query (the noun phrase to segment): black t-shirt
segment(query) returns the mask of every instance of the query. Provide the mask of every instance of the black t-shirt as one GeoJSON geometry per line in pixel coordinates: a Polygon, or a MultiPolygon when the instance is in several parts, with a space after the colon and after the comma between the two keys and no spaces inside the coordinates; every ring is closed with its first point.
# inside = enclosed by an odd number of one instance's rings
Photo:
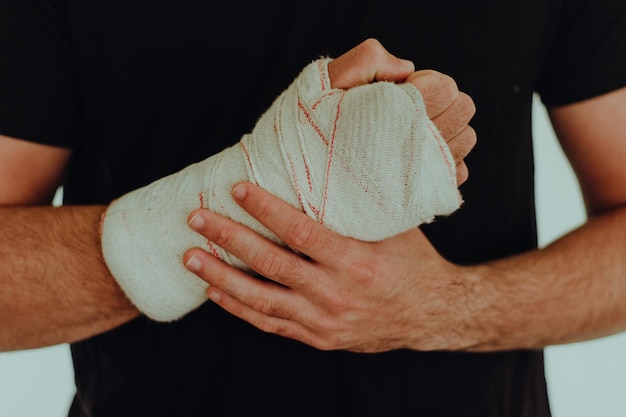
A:
{"type": "MultiPolygon", "coordinates": [[[[606,0],[453,0],[440,2],[387,0],[223,2],[203,0],[3,0],[0,4],[0,134],[74,149],[65,185],[65,204],[107,203],[118,196],[219,151],[238,140],[306,64],[320,55],[338,56],[368,37],[376,37],[394,54],[413,60],[418,68],[432,68],[451,75],[475,101],[478,111],[472,123],[480,141],[467,159],[471,176],[462,187],[465,203],[460,211],[423,228],[442,255],[455,262],[475,263],[536,248],[531,131],[531,102],[536,90],[547,105],[566,104],[610,91],[626,84],[626,2],[606,0]]],[[[544,417],[549,415],[541,351],[523,351],[479,354],[399,351],[377,354],[319,351],[294,341],[264,333],[208,303],[178,322],[163,325],[141,317],[112,331],[72,346],[78,391],[71,416],[376,416],[417,416],[544,417]]]]}

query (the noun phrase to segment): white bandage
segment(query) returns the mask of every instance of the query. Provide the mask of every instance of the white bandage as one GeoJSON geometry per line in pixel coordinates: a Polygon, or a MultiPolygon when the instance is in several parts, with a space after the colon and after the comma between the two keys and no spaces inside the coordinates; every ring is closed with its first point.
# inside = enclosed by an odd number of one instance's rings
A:
{"type": "Polygon", "coordinates": [[[366,241],[377,241],[433,220],[434,216],[450,214],[460,206],[461,200],[456,184],[455,164],[446,144],[426,114],[421,95],[413,85],[380,82],[343,90],[331,88],[327,68],[329,60],[319,60],[309,65],[261,118],[251,134],[244,136],[239,143],[203,161],[124,196],[112,203],[103,219],[102,244],[105,260],[111,272],[134,304],[149,317],[161,321],[174,321],[206,301],[206,283],[183,267],[182,254],[190,247],[203,247],[230,264],[245,269],[243,263],[190,229],[187,224],[187,215],[196,208],[203,207],[231,218],[280,243],[277,237],[242,210],[233,200],[230,193],[232,185],[241,180],[254,182],[338,233],[366,241]]]}

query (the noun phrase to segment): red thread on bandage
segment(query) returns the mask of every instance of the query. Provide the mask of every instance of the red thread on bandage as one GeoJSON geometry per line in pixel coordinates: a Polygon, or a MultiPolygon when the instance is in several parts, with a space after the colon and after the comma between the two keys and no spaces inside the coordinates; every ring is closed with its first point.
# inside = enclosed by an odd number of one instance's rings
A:
{"type": "Polygon", "coordinates": [[[319,127],[315,124],[310,115],[306,110],[300,101],[298,101],[298,106],[305,116],[307,120],[326,145],[330,144],[319,127]]]}
{"type": "Polygon", "coordinates": [[[333,125],[333,129],[329,146],[329,154],[326,173],[323,196],[322,206],[320,212],[319,220],[320,224],[324,224],[325,210],[327,202],[328,196],[329,173],[332,164],[334,148],[334,143],[336,138],[336,134],[338,121],[341,115],[341,106],[343,101],[345,97],[345,92],[344,92],[338,102],[337,107],[337,111],[335,119],[333,125]]]}
{"type": "Polygon", "coordinates": [[[331,91],[321,96],[311,107],[312,110],[315,110],[318,105],[325,99],[330,97],[336,94],[338,91],[334,90],[336,91],[331,91]]]}
{"type": "MultiPolygon", "coordinates": [[[[434,131],[432,125],[428,124],[429,128],[431,132],[435,135],[439,148],[446,163],[448,167],[451,178],[452,185],[456,188],[458,186],[456,176],[453,167],[448,159],[444,149],[444,145],[442,143],[443,139],[439,133],[434,131]]],[[[464,202],[460,194],[459,193],[458,200],[460,205],[464,202]]]]}
{"type": "MultiPolygon", "coordinates": [[[[454,187],[457,187],[456,176],[454,173],[454,169],[447,157],[443,142],[442,144],[443,139],[440,133],[434,129],[433,129],[432,120],[431,123],[426,122],[430,131],[435,137],[441,153],[448,168],[451,178],[452,184],[453,182],[454,187]]],[[[420,110],[413,96],[410,93],[409,96],[416,108],[416,112],[419,112],[420,110]]],[[[459,202],[462,203],[462,197],[459,196],[459,202]]]]}
{"type": "Polygon", "coordinates": [[[308,205],[310,210],[314,213],[317,219],[319,220],[319,210],[315,207],[309,202],[307,202],[308,205]]]}
{"type": "Polygon", "coordinates": [[[305,169],[306,173],[307,180],[309,188],[309,192],[313,192],[310,169],[307,163],[306,159],[303,154],[302,156],[305,169]]]}
{"type": "Polygon", "coordinates": [[[204,203],[204,197],[203,192],[200,192],[199,194],[199,198],[200,208],[203,209],[205,208],[204,203]]]}
{"type": "MultiPolygon", "coordinates": [[[[212,203],[213,202],[219,205],[221,210],[222,215],[226,215],[227,213],[226,209],[222,203],[220,198],[217,195],[214,189],[211,194],[212,199],[212,203]]],[[[229,218],[230,218],[230,216],[226,216],[229,218]]]]}
{"type": "Polygon", "coordinates": [[[219,253],[217,249],[216,249],[211,241],[207,241],[207,245],[209,249],[209,252],[215,257],[221,260],[222,260],[222,258],[219,253]]]}
{"type": "Polygon", "coordinates": [[[298,200],[301,206],[302,211],[304,211],[304,205],[302,196],[298,182],[297,177],[296,171],[293,164],[291,157],[291,155],[287,153],[286,155],[290,165],[292,176],[292,180],[294,184],[295,189],[298,200]]]}
{"type": "Polygon", "coordinates": [[[448,159],[444,149],[444,145],[442,143],[443,138],[435,131],[430,123],[429,122],[428,127],[431,132],[435,137],[440,150],[448,168],[451,176],[454,177],[454,172],[449,160],[448,159]]]}
{"type": "MultiPolygon", "coordinates": [[[[254,171],[250,155],[247,149],[241,140],[239,143],[241,146],[246,156],[246,159],[250,168],[252,174],[254,175],[254,171]]],[[[256,176],[254,179],[256,185],[259,185],[257,181],[256,180],[256,176]]]]}

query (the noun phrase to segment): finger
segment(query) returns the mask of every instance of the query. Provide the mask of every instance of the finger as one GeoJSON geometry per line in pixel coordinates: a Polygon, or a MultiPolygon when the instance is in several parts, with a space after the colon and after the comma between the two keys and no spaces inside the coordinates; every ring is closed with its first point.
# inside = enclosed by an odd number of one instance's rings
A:
{"type": "Polygon", "coordinates": [[[253,277],[221,261],[204,250],[197,248],[192,248],[183,255],[183,261],[187,269],[221,291],[254,309],[266,315],[288,319],[299,319],[299,310],[290,297],[295,294],[289,289],[261,279],[253,277]]]}
{"type": "Polygon", "coordinates": [[[241,207],[285,242],[288,246],[309,257],[326,265],[342,265],[342,260],[347,258],[347,254],[352,248],[354,242],[350,239],[336,234],[305,214],[286,203],[259,187],[249,183],[237,183],[233,189],[233,197],[241,207]]]}
{"type": "MultiPolygon", "coordinates": [[[[303,291],[310,290],[316,281],[310,272],[311,265],[305,260],[291,251],[261,236],[245,226],[204,209],[200,209],[193,212],[190,216],[190,226],[194,230],[236,257],[262,276],[269,278],[285,286],[303,291]]],[[[218,284],[212,281],[210,283],[224,289],[225,283],[247,285],[247,281],[243,278],[218,284]]],[[[228,292],[233,294],[236,288],[228,292]]],[[[226,279],[222,273],[219,277],[226,279]]],[[[256,285],[257,290],[263,288],[256,285]]],[[[214,280],[216,276],[209,275],[214,280]]]]}
{"type": "Polygon", "coordinates": [[[373,82],[374,81],[382,81],[403,82],[414,70],[414,66],[412,62],[398,58],[391,54],[376,39],[369,39],[329,63],[328,68],[331,81],[332,87],[346,89],[373,82]]]}
{"type": "Polygon", "coordinates": [[[460,91],[456,100],[446,109],[432,120],[437,127],[442,136],[447,142],[461,132],[468,124],[473,117],[476,111],[476,109],[472,99],[466,94],[460,91]]]}
{"type": "Polygon", "coordinates": [[[459,95],[459,91],[456,82],[449,76],[433,70],[421,70],[415,72],[408,77],[406,81],[414,85],[420,92],[423,98],[428,117],[432,120],[442,113],[456,101],[459,95]]]}
{"type": "Polygon", "coordinates": [[[297,321],[290,320],[265,314],[249,306],[230,296],[226,293],[214,287],[211,287],[206,291],[210,299],[231,314],[247,322],[261,330],[267,333],[276,334],[283,337],[294,339],[312,346],[316,344],[316,338],[312,331],[297,321]]]}
{"type": "Polygon", "coordinates": [[[457,186],[461,185],[468,180],[469,176],[469,170],[464,161],[456,165],[457,186]]]}
{"type": "Polygon", "coordinates": [[[322,346],[314,332],[303,323],[306,300],[294,291],[266,282],[254,278],[224,263],[201,249],[195,248],[190,250],[185,254],[183,259],[187,268],[211,284],[207,290],[207,295],[210,299],[228,312],[244,320],[263,331],[294,339],[313,346],[322,346]]]}
{"type": "Polygon", "coordinates": [[[477,136],[475,130],[471,126],[467,125],[463,130],[453,137],[447,142],[448,146],[456,164],[461,163],[471,151],[476,144],[477,140],[477,136]]]}

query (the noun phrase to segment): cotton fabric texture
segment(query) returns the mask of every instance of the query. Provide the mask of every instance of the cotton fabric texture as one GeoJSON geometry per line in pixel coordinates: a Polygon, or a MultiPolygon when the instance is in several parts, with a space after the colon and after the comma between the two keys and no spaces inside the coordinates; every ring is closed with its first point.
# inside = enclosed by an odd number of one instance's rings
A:
{"type": "Polygon", "coordinates": [[[290,86],[260,119],[251,134],[245,135],[239,143],[203,161],[119,198],[107,209],[102,228],[102,247],[107,266],[129,298],[147,316],[160,321],[172,321],[180,318],[206,301],[207,283],[182,267],[182,254],[193,246],[204,247],[219,258],[244,270],[247,265],[188,228],[187,219],[190,212],[199,207],[209,209],[243,224],[274,241],[283,244],[279,239],[239,207],[230,196],[231,188],[238,181],[253,181],[339,234],[367,241],[377,241],[432,221],[436,215],[448,215],[460,207],[461,199],[456,183],[455,162],[444,140],[428,117],[421,95],[413,85],[378,82],[344,90],[331,88],[327,67],[330,59],[320,59],[308,65],[290,86]]]}

